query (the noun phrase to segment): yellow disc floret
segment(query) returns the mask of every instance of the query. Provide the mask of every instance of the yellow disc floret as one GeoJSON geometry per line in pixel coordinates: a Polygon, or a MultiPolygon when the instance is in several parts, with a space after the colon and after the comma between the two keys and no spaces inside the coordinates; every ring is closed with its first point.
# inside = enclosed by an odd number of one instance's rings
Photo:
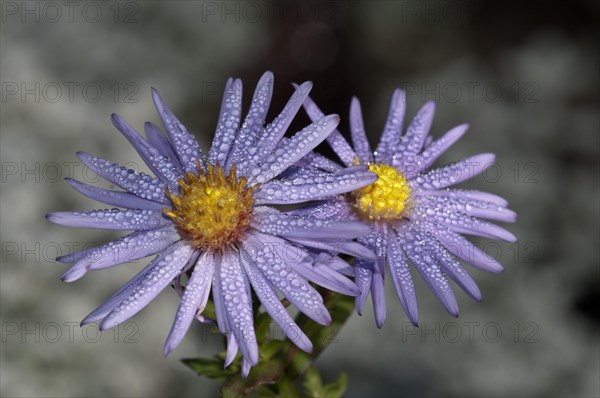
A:
{"type": "Polygon", "coordinates": [[[180,192],[178,196],[167,189],[167,194],[173,204],[172,208],[163,208],[163,213],[173,220],[182,237],[192,242],[195,247],[206,250],[221,250],[238,240],[240,235],[249,226],[252,211],[253,195],[256,186],[248,188],[246,177],[237,178],[235,165],[231,167],[229,174],[226,178],[224,170],[220,165],[207,165],[206,173],[198,163],[198,173],[187,172],[184,177],[179,179],[180,192]]]}
{"type": "Polygon", "coordinates": [[[383,164],[375,163],[369,165],[369,171],[376,173],[379,177],[377,181],[352,193],[355,199],[354,205],[359,215],[370,220],[389,220],[401,218],[405,212],[410,194],[410,187],[404,175],[393,167],[383,164]]]}

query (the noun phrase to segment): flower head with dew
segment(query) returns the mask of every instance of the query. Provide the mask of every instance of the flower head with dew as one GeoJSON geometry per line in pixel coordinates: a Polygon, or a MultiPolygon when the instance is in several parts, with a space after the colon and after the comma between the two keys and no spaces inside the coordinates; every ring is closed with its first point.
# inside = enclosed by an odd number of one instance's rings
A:
{"type": "MultiPolygon", "coordinates": [[[[414,324],[418,324],[417,300],[409,266],[409,261],[450,314],[458,317],[458,305],[448,280],[449,277],[472,298],[479,301],[481,297],[478,287],[458,260],[468,263],[477,268],[491,272],[499,272],[503,269],[501,265],[486,255],[461,235],[473,235],[513,242],[517,240],[510,232],[487,221],[515,222],[516,214],[507,208],[507,201],[493,194],[478,191],[447,188],[453,185],[472,178],[494,163],[493,154],[480,154],[438,169],[427,171],[440,156],[466,132],[468,125],[457,126],[435,141],[429,133],[434,113],[434,102],[425,104],[403,133],[403,122],[405,111],[405,93],[398,88],[393,95],[387,120],[376,152],[371,151],[364,128],[361,109],[357,98],[353,98],[350,111],[350,127],[353,146],[348,143],[336,129],[326,140],[345,165],[366,165],[380,177],[375,183],[346,195],[343,201],[346,206],[338,215],[362,222],[371,228],[370,234],[357,240],[377,253],[377,261],[357,258],[354,264],[355,281],[362,293],[356,298],[356,308],[360,315],[369,291],[372,295],[376,325],[381,328],[386,318],[384,283],[386,271],[392,281],[403,309],[414,324]]],[[[305,103],[305,108],[311,119],[318,120],[323,114],[309,97],[305,103]]],[[[325,159],[313,154],[315,162],[326,163],[325,159]]],[[[332,172],[336,172],[336,167],[327,162],[332,172]]]]}
{"type": "Polygon", "coordinates": [[[358,295],[357,286],[337,271],[349,267],[336,255],[340,253],[374,258],[373,252],[351,240],[370,231],[360,222],[325,216],[301,210],[282,211],[273,206],[280,204],[295,204],[326,198],[366,186],[378,178],[365,166],[355,166],[332,173],[300,167],[299,161],[334,130],[339,120],[337,114],[323,117],[289,138],[283,136],[311,89],[310,81],[301,85],[279,115],[265,127],[265,120],[272,95],[273,75],[267,71],[259,81],[246,118],[241,123],[242,82],[231,78],[227,83],[213,143],[205,158],[195,139],[175,117],[156,91],[152,90],[153,99],[167,136],[154,123],[145,123],[145,138],[117,115],[112,116],[113,124],[135,148],[156,178],[86,153],[78,153],[78,157],[88,168],[122,190],[108,190],[68,179],[69,184],[85,196],[122,209],[49,213],[47,219],[64,226],[134,231],[129,235],[95,248],[60,257],[58,261],[75,263],[62,277],[69,282],[79,279],[90,270],[98,270],[157,254],[144,269],[83,320],[82,324],[99,321],[101,329],[115,327],[141,310],[167,286],[173,285],[182,298],[164,348],[165,356],[180,343],[193,320],[212,321],[202,314],[211,295],[218,327],[227,337],[227,366],[240,350],[242,354],[242,372],[244,377],[258,360],[258,349],[253,325],[252,288],[265,309],[300,349],[311,351],[312,345],[306,335],[299,330],[279,299],[278,292],[302,312],[320,324],[329,324],[331,319],[321,297],[309,281],[343,294],[358,295]],[[314,247],[323,241],[332,243],[328,250],[320,251],[314,247]],[[190,276],[184,287],[183,276],[190,276]]]}

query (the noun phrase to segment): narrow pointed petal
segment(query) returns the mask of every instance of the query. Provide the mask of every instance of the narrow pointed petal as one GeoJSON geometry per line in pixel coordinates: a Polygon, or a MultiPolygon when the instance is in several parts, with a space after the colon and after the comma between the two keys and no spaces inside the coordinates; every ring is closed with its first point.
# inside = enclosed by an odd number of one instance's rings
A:
{"type": "Polygon", "coordinates": [[[220,269],[221,277],[221,291],[223,295],[223,303],[228,322],[232,330],[244,358],[249,361],[251,365],[255,365],[258,361],[258,347],[254,329],[251,297],[248,293],[249,285],[240,262],[239,253],[231,251],[226,251],[223,255],[220,269]]]}
{"type": "Polygon", "coordinates": [[[405,92],[400,89],[396,89],[393,94],[389,109],[387,120],[378,146],[376,151],[375,158],[377,162],[390,163],[395,152],[396,151],[401,138],[406,105],[406,101],[405,92]]]}
{"type": "Polygon", "coordinates": [[[231,166],[234,162],[240,166],[245,166],[243,159],[246,157],[248,149],[252,147],[257,138],[259,133],[263,130],[273,91],[274,78],[272,72],[268,71],[263,74],[256,87],[248,113],[233,144],[230,156],[228,157],[226,165],[228,170],[231,166]]]}
{"type": "Polygon", "coordinates": [[[115,206],[133,209],[147,209],[160,210],[165,207],[165,204],[145,199],[127,192],[115,191],[92,186],[70,178],[66,178],[67,183],[83,195],[99,202],[115,206]]]}
{"type": "MultiPolygon", "coordinates": [[[[463,136],[467,130],[469,126],[467,123],[456,127],[447,132],[443,136],[426,147],[420,154],[420,162],[417,172],[421,173],[426,171],[443,153],[463,136]]],[[[412,177],[415,174],[411,174],[408,178],[412,177]]],[[[394,163],[396,167],[398,166],[394,163]]]]}
{"type": "Polygon", "coordinates": [[[487,192],[472,190],[458,189],[452,188],[454,189],[430,190],[419,190],[419,194],[431,196],[432,195],[452,198],[453,199],[458,199],[473,200],[492,203],[498,206],[507,207],[509,203],[504,198],[487,192]]]}
{"type": "Polygon", "coordinates": [[[225,311],[225,307],[223,299],[221,276],[221,270],[222,261],[220,253],[214,253],[214,262],[215,262],[213,275],[212,290],[212,297],[214,305],[217,322],[220,333],[227,335],[232,334],[232,329],[229,324],[228,318],[225,311]]]}
{"type": "Polygon", "coordinates": [[[163,134],[160,128],[151,122],[145,122],[144,128],[148,143],[155,148],[174,165],[180,170],[183,169],[182,165],[173,148],[167,139],[163,134]]]}
{"type": "Polygon", "coordinates": [[[46,218],[51,222],[64,226],[113,230],[147,230],[157,228],[171,223],[171,221],[163,216],[161,212],[156,210],[137,209],[119,210],[114,209],[112,210],[96,210],[81,212],[56,212],[47,214],[46,218]]]}
{"type": "Polygon", "coordinates": [[[368,163],[373,161],[373,155],[369,144],[364,125],[360,103],[357,97],[353,97],[350,109],[350,125],[351,137],[354,149],[361,163],[368,163]]]}
{"type": "Polygon", "coordinates": [[[419,187],[423,189],[440,189],[448,187],[473,178],[482,172],[493,164],[495,160],[495,155],[489,154],[482,154],[470,157],[454,164],[430,171],[426,175],[417,177],[416,181],[419,187]]]}
{"type": "Polygon", "coordinates": [[[142,172],[138,172],[89,154],[82,152],[78,152],[77,156],[87,167],[99,176],[127,191],[142,198],[162,203],[168,203],[168,199],[165,193],[166,185],[161,181],[142,172]]]}
{"type": "Polygon", "coordinates": [[[388,262],[390,269],[391,278],[393,282],[397,295],[402,306],[410,321],[416,326],[418,326],[418,305],[413,280],[411,276],[406,257],[402,251],[398,236],[395,231],[390,231],[388,243],[388,262]]]}
{"type": "Polygon", "coordinates": [[[475,282],[465,269],[464,270],[456,260],[436,241],[432,237],[432,243],[435,248],[435,255],[438,262],[441,266],[442,271],[449,277],[464,291],[473,299],[477,301],[481,301],[481,293],[475,282]]]}
{"type": "Polygon", "coordinates": [[[348,276],[354,277],[354,269],[350,264],[339,257],[326,252],[321,252],[312,250],[308,250],[312,254],[315,259],[314,266],[320,265],[328,267],[338,272],[343,275],[348,276]]]}
{"type": "Polygon", "coordinates": [[[374,263],[372,261],[368,261],[361,258],[357,258],[354,262],[355,282],[361,293],[360,295],[356,297],[356,309],[358,314],[362,316],[362,309],[370,291],[373,274],[373,267],[374,263]]]}
{"type": "Polygon", "coordinates": [[[411,122],[407,129],[406,134],[401,138],[400,143],[394,155],[395,158],[411,158],[420,153],[430,130],[435,111],[435,103],[432,101],[428,101],[421,109],[411,122]]]}
{"type": "Polygon", "coordinates": [[[152,261],[130,280],[118,290],[101,305],[84,318],[81,323],[82,326],[88,324],[104,319],[110,312],[126,299],[129,297],[140,281],[146,277],[155,267],[155,262],[152,261]]]}
{"type": "Polygon", "coordinates": [[[88,248],[80,251],[69,253],[65,255],[60,256],[55,259],[57,262],[64,263],[75,263],[88,256],[97,248],[95,247],[91,247],[93,248],[88,248]]]}
{"type": "Polygon", "coordinates": [[[66,282],[71,282],[80,278],[89,270],[96,270],[105,268],[132,261],[153,255],[167,248],[180,239],[178,233],[170,226],[163,228],[140,232],[136,232],[101,246],[95,248],[87,253],[85,257],[76,262],[68,271],[63,274],[62,280],[66,282]]]}
{"type": "Polygon", "coordinates": [[[386,304],[385,295],[384,274],[380,271],[383,267],[379,266],[375,266],[371,282],[371,296],[373,304],[375,320],[377,327],[380,328],[382,327],[385,321],[386,317],[386,304]]]}
{"type": "MultiPolygon", "coordinates": [[[[335,129],[327,138],[327,142],[346,166],[351,166],[354,162],[354,160],[357,156],[353,149],[337,129],[335,129]]],[[[310,97],[307,97],[303,105],[306,112],[311,120],[315,122],[324,117],[324,114],[318,107],[310,97]]]]}
{"type": "Polygon", "coordinates": [[[378,177],[375,173],[367,172],[357,172],[352,174],[337,175],[331,174],[316,183],[310,182],[291,180],[277,180],[261,185],[255,193],[254,197],[256,205],[265,204],[287,204],[300,203],[308,201],[325,199],[337,195],[355,190],[371,184],[376,181],[378,177]]]}
{"type": "Polygon", "coordinates": [[[227,82],[224,92],[217,126],[213,141],[208,155],[208,159],[211,164],[215,164],[218,162],[223,166],[226,162],[227,157],[235,139],[239,128],[241,115],[242,101],[242,83],[240,79],[234,80],[230,78],[227,82]]]}
{"type": "Polygon", "coordinates": [[[336,219],[342,217],[347,219],[351,219],[351,212],[349,211],[347,199],[340,195],[339,195],[326,200],[318,201],[314,201],[298,209],[289,212],[302,216],[310,215],[310,216],[324,220],[334,218],[336,219]]]}
{"type": "Polygon", "coordinates": [[[224,362],[224,366],[225,368],[229,366],[235,359],[236,356],[238,352],[239,346],[235,337],[232,333],[227,333],[226,336],[227,344],[227,348],[226,357],[224,362]]]}
{"type": "Polygon", "coordinates": [[[267,157],[276,147],[287,130],[307,97],[312,88],[312,82],[304,82],[298,87],[281,112],[266,128],[259,140],[257,146],[259,150],[259,159],[267,157]]]}
{"type": "Polygon", "coordinates": [[[164,355],[166,356],[180,344],[195,317],[196,313],[201,313],[204,309],[208,300],[214,267],[213,255],[209,252],[204,252],[198,259],[194,266],[193,272],[181,298],[181,301],[176,314],[174,322],[164,347],[164,355]]]}
{"type": "Polygon", "coordinates": [[[298,244],[309,247],[325,251],[336,253],[342,253],[357,257],[358,257],[373,261],[376,259],[376,255],[369,249],[360,243],[352,241],[315,240],[309,239],[304,239],[288,237],[287,239],[298,244]]]}
{"type": "MultiPolygon", "coordinates": [[[[288,264],[302,277],[318,285],[338,293],[351,296],[356,296],[360,294],[358,287],[350,280],[326,265],[320,264],[314,264],[315,257],[310,256],[302,261],[289,261],[288,264]]],[[[290,256],[294,248],[289,246],[283,247],[282,251],[286,256],[290,256]]]]}
{"type": "Polygon", "coordinates": [[[247,240],[243,245],[245,253],[241,254],[247,256],[263,273],[266,278],[298,309],[316,322],[323,325],[329,325],[331,322],[331,318],[318,292],[289,266],[284,259],[275,254],[272,243],[269,236],[256,232],[249,235],[247,240]]]}
{"type": "Polygon", "coordinates": [[[503,271],[503,266],[493,258],[485,253],[480,249],[460,235],[446,228],[441,228],[429,224],[427,227],[428,231],[451,253],[458,258],[468,263],[477,268],[488,272],[499,273],[503,271]]]}
{"type": "Polygon", "coordinates": [[[320,253],[316,257],[302,248],[276,236],[271,235],[268,239],[270,247],[276,256],[281,259],[296,272],[302,277],[316,284],[342,294],[355,296],[360,292],[354,283],[337,272],[325,265],[315,265],[320,253]]]}
{"type": "Polygon", "coordinates": [[[290,166],[299,160],[324,140],[339,123],[339,115],[329,115],[306,127],[289,139],[276,149],[272,154],[267,157],[262,165],[251,170],[249,176],[249,182],[254,183],[264,183],[273,179],[290,166]]]}
{"type": "Polygon", "coordinates": [[[482,218],[491,220],[507,222],[512,222],[516,221],[516,213],[511,210],[493,203],[458,197],[451,197],[436,195],[422,195],[417,192],[416,195],[425,199],[426,206],[439,208],[447,211],[449,210],[456,213],[461,213],[469,216],[482,218]]]}
{"type": "Polygon", "coordinates": [[[281,212],[271,207],[256,206],[254,210],[254,215],[251,225],[255,228],[264,233],[295,238],[330,239],[334,238],[341,239],[352,239],[364,235],[370,231],[369,227],[363,223],[352,221],[338,221],[338,219],[325,220],[309,215],[299,215],[288,212],[281,212]]]}
{"type": "Polygon", "coordinates": [[[315,152],[310,152],[305,155],[305,157],[299,161],[296,165],[306,164],[323,171],[335,173],[342,169],[342,166],[335,162],[315,152]]]}
{"type": "Polygon", "coordinates": [[[100,324],[100,329],[103,330],[114,327],[130,318],[142,309],[154,299],[180,272],[189,260],[193,252],[193,248],[185,242],[181,242],[172,246],[161,254],[152,262],[153,266],[149,273],[142,278],[134,287],[129,296],[109,313],[100,324]]]}
{"type": "Polygon", "coordinates": [[[244,357],[243,359],[242,357],[242,366],[241,373],[243,378],[247,378],[251,369],[251,368],[253,365],[251,362],[244,357]]]}
{"type": "Polygon", "coordinates": [[[261,303],[267,312],[292,342],[305,352],[312,352],[313,346],[309,339],[296,324],[282,304],[274,289],[269,281],[257,267],[254,263],[250,262],[247,256],[242,255],[241,260],[245,271],[261,303]]]}
{"type": "Polygon", "coordinates": [[[477,218],[454,212],[448,212],[444,214],[440,212],[428,217],[428,220],[447,227],[453,231],[463,234],[486,237],[489,238],[503,240],[509,242],[516,242],[517,238],[512,233],[505,229],[494,224],[489,223],[477,218]]]}
{"type": "Polygon", "coordinates": [[[435,252],[431,245],[427,245],[423,233],[406,228],[397,232],[401,240],[402,248],[409,258],[429,288],[440,301],[448,312],[455,317],[458,316],[458,306],[456,299],[448,282],[444,276],[440,267],[435,260],[435,252]]]}
{"type": "Polygon", "coordinates": [[[114,125],[134,147],[142,159],[159,179],[165,182],[170,188],[175,189],[177,186],[177,182],[180,175],[180,171],[166,157],[161,154],[159,150],[150,145],[136,130],[117,114],[112,114],[111,118],[114,125]]]}
{"type": "Polygon", "coordinates": [[[202,159],[203,157],[197,142],[194,136],[190,134],[180,121],[175,117],[171,111],[166,105],[156,89],[151,89],[154,103],[172,145],[185,171],[195,172],[197,170],[196,161],[202,159]]]}

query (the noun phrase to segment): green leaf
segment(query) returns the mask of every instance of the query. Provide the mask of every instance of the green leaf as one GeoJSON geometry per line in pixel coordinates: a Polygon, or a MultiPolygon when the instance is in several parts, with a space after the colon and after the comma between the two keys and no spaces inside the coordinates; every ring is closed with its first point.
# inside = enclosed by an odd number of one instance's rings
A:
{"type": "Polygon", "coordinates": [[[271,340],[265,344],[260,347],[259,353],[262,360],[267,360],[271,359],[274,355],[278,353],[284,345],[284,342],[281,340],[271,340]]]}
{"type": "Polygon", "coordinates": [[[278,392],[280,397],[289,398],[301,398],[297,391],[295,385],[294,380],[286,377],[285,377],[277,383],[278,392]]]}
{"type": "Polygon", "coordinates": [[[224,365],[222,361],[214,359],[194,358],[187,359],[183,359],[182,362],[193,370],[200,375],[202,375],[212,379],[219,380],[225,380],[229,376],[235,373],[235,370],[231,368],[224,369],[224,365]]]}
{"type": "Polygon", "coordinates": [[[322,392],[321,396],[324,398],[340,398],[346,390],[348,381],[348,375],[343,371],[337,381],[332,383],[328,384],[322,388],[322,392]]]}
{"type": "Polygon", "coordinates": [[[271,326],[271,318],[268,313],[264,312],[262,313],[256,312],[254,324],[255,329],[255,333],[258,343],[264,343],[270,338],[269,334],[271,326]]]}
{"type": "Polygon", "coordinates": [[[282,378],[285,373],[285,363],[280,359],[276,359],[258,363],[255,367],[251,369],[250,373],[246,379],[242,378],[241,374],[237,373],[227,378],[221,388],[221,394],[223,398],[233,398],[242,397],[258,387],[267,384],[275,384],[282,378]]]}
{"type": "Polygon", "coordinates": [[[212,300],[208,300],[206,305],[203,311],[202,310],[202,315],[206,317],[211,319],[216,320],[216,313],[214,308],[214,304],[212,300]]]}
{"type": "Polygon", "coordinates": [[[314,365],[309,367],[305,374],[304,379],[303,385],[307,394],[307,396],[311,397],[315,397],[319,396],[322,388],[322,380],[319,372],[314,365]]]}

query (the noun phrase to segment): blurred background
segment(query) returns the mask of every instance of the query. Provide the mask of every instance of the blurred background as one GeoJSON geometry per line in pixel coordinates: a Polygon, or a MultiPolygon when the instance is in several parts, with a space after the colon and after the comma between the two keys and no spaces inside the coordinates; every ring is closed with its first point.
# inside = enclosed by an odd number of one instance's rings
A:
{"type": "MultiPolygon", "coordinates": [[[[213,355],[222,349],[221,339],[195,324],[181,346],[166,360],[161,351],[177,306],[177,296],[169,290],[125,325],[100,335],[95,324],[80,329],[77,323],[144,265],[144,261],[89,275],[74,284],[61,283],[60,276],[68,267],[53,261],[56,256],[104,242],[118,235],[108,232],[64,228],[47,223],[43,216],[50,211],[98,208],[102,206],[72,191],[62,178],[96,181],[79,163],[74,153],[80,149],[139,169],[141,161],[124,138],[111,126],[109,114],[116,111],[141,130],[145,120],[158,121],[150,97],[150,86],[157,87],[174,112],[207,148],[216,124],[222,91],[229,75],[243,78],[246,109],[259,76],[267,69],[275,72],[276,82],[270,117],[274,117],[292,93],[291,82],[314,81],[313,97],[326,112],[342,115],[341,131],[348,132],[348,108],[353,95],[360,97],[372,145],[378,141],[393,89],[401,86],[408,92],[408,117],[412,117],[423,103],[433,99],[438,105],[432,132],[436,137],[458,124],[470,122],[470,132],[442,158],[446,162],[482,152],[495,152],[498,164],[464,187],[482,189],[507,197],[520,219],[508,227],[519,239],[517,245],[478,240],[480,247],[505,265],[505,273],[494,275],[472,271],[485,299],[478,305],[459,292],[460,318],[449,317],[419,280],[417,288],[422,326],[416,330],[408,322],[388,283],[388,319],[382,330],[376,329],[369,303],[363,317],[353,316],[318,362],[328,382],[346,370],[350,377],[346,397],[395,396],[562,396],[599,396],[599,318],[599,116],[598,1],[552,2],[548,1],[395,1],[309,2],[159,1],[1,2],[0,77],[2,86],[1,117],[1,336],[0,391],[4,397],[105,396],[215,396],[219,384],[195,375],[178,362],[181,358],[213,355]]],[[[309,119],[302,113],[292,127],[299,130],[309,119]]]]}

